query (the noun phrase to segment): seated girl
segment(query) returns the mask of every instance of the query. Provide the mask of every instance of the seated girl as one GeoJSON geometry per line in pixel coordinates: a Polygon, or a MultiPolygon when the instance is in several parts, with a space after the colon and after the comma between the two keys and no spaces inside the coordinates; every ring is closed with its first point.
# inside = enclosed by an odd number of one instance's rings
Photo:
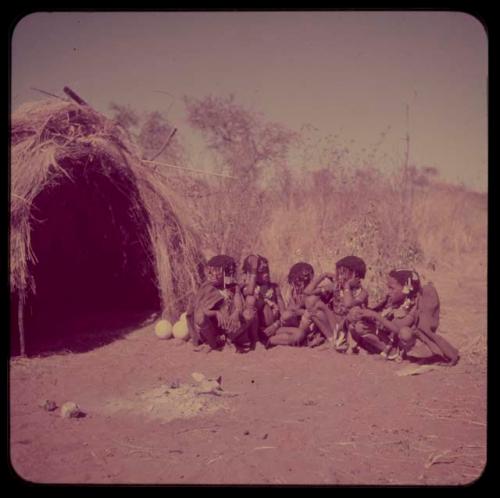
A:
{"type": "Polygon", "coordinates": [[[389,360],[401,360],[405,354],[413,345],[415,341],[415,327],[417,319],[417,300],[421,288],[420,279],[414,270],[399,269],[390,271],[387,281],[388,292],[386,297],[379,305],[372,309],[352,308],[348,315],[349,330],[358,347],[362,347],[371,352],[377,353],[389,360]]]}
{"type": "Polygon", "coordinates": [[[304,290],[311,281],[314,275],[313,267],[309,264],[304,262],[300,262],[293,265],[290,269],[288,276],[288,281],[291,287],[290,297],[285,309],[283,311],[279,320],[264,330],[266,337],[267,335],[266,347],[270,347],[279,345],[298,346],[303,345],[307,335],[310,331],[313,324],[311,317],[311,313],[308,309],[313,309],[314,305],[318,300],[318,296],[306,296],[304,290]]]}
{"type": "Polygon", "coordinates": [[[241,289],[245,302],[243,315],[246,320],[251,320],[255,315],[256,319],[259,339],[265,344],[267,341],[267,336],[263,331],[276,324],[279,324],[280,315],[284,311],[285,307],[278,283],[271,282],[270,275],[269,264],[267,259],[259,255],[250,255],[244,260],[243,267],[243,281],[241,289]]]}
{"type": "Polygon", "coordinates": [[[256,336],[253,331],[252,321],[246,321],[242,315],[244,306],[243,298],[235,279],[236,265],[234,259],[225,255],[219,255],[213,257],[206,265],[206,279],[194,297],[187,314],[188,323],[193,344],[197,346],[204,344],[211,350],[221,350],[226,343],[232,343],[238,352],[243,352],[246,347],[255,348],[256,336]]]}

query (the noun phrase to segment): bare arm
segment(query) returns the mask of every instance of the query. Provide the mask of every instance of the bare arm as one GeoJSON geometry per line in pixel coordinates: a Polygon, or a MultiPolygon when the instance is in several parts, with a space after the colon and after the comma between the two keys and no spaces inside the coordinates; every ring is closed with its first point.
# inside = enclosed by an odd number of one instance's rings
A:
{"type": "Polygon", "coordinates": [[[305,295],[316,295],[321,293],[321,289],[318,289],[319,284],[326,278],[335,279],[335,275],[333,273],[325,272],[313,278],[309,284],[305,287],[304,292],[305,295]]]}
{"type": "Polygon", "coordinates": [[[350,308],[364,304],[367,301],[368,295],[367,291],[364,289],[362,289],[358,296],[354,297],[350,286],[346,285],[344,289],[344,294],[343,303],[346,308],[350,308]]]}
{"type": "Polygon", "coordinates": [[[227,328],[228,318],[224,313],[219,310],[212,310],[205,311],[205,315],[209,317],[215,317],[217,320],[218,325],[223,328],[227,328]]]}
{"type": "Polygon", "coordinates": [[[415,314],[413,310],[405,317],[400,319],[388,320],[372,310],[363,310],[363,316],[375,320],[379,324],[388,330],[393,333],[398,333],[402,327],[409,327],[413,325],[415,321],[415,314]]]}
{"type": "Polygon", "coordinates": [[[256,273],[251,272],[253,273],[248,273],[246,274],[245,283],[243,287],[242,288],[242,292],[245,297],[253,295],[255,290],[256,284],[256,273]]]}
{"type": "Polygon", "coordinates": [[[255,290],[257,270],[259,259],[257,256],[252,254],[248,257],[247,261],[249,266],[246,275],[245,283],[242,289],[243,295],[246,297],[253,294],[255,290]]]}
{"type": "Polygon", "coordinates": [[[240,293],[238,288],[235,292],[233,304],[234,304],[234,308],[232,313],[230,314],[233,315],[238,315],[242,312],[244,305],[244,299],[241,292],[240,293]]]}
{"type": "Polygon", "coordinates": [[[279,286],[277,284],[275,288],[275,289],[278,307],[281,315],[286,308],[286,306],[279,286]]]}

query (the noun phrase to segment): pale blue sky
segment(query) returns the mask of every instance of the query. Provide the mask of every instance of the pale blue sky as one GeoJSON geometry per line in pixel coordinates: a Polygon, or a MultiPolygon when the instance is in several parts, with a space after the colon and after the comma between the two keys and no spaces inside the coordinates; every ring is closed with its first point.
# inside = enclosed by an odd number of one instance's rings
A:
{"type": "MultiPolygon", "coordinates": [[[[12,100],[14,109],[24,102],[45,97],[29,89],[33,86],[61,95],[63,86],[69,85],[99,111],[108,112],[109,101],[129,105],[138,110],[169,110],[169,117],[189,144],[190,140],[181,100],[183,95],[202,97],[210,94],[224,96],[234,92],[237,101],[297,131],[303,123],[312,123],[323,135],[338,133],[354,149],[371,148],[385,128],[391,127],[381,148],[392,160],[379,166],[387,168],[401,157],[406,130],[405,105],[410,104],[411,159],[418,165],[430,165],[438,168],[443,178],[480,190],[487,190],[487,73],[488,41],[483,26],[470,15],[456,12],[264,12],[36,13],[22,19],[15,29],[12,47],[12,100]],[[167,91],[172,97],[154,90],[167,91]]],[[[199,151],[196,160],[205,160],[199,151]]]]}

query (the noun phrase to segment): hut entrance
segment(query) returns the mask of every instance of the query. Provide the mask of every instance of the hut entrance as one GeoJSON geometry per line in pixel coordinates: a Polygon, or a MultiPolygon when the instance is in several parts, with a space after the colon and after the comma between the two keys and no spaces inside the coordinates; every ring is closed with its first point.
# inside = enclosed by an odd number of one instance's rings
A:
{"type": "Polygon", "coordinates": [[[33,225],[31,236],[32,249],[38,261],[30,270],[34,278],[37,294],[30,296],[25,306],[25,340],[27,353],[32,354],[63,349],[84,351],[106,343],[134,327],[161,309],[161,305],[151,247],[147,247],[147,215],[143,209],[135,182],[117,171],[103,171],[103,165],[97,160],[90,162],[88,156],[82,165],[63,165],[73,179],[62,179],[58,184],[46,187],[34,200],[32,214],[37,221],[33,225]]]}

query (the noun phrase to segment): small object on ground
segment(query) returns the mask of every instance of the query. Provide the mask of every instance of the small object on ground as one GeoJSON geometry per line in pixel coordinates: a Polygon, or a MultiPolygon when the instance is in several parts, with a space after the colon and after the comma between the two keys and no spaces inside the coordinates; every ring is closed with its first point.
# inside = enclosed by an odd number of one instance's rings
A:
{"type": "Polygon", "coordinates": [[[203,352],[208,354],[209,353],[213,350],[212,349],[208,344],[203,343],[194,347],[193,350],[195,352],[203,352]]]}
{"type": "Polygon", "coordinates": [[[189,332],[188,325],[186,320],[178,320],[173,327],[173,335],[175,338],[180,339],[186,341],[189,339],[189,332]]]}
{"type": "Polygon", "coordinates": [[[196,389],[196,394],[212,394],[220,396],[222,393],[222,389],[220,385],[216,380],[211,379],[207,379],[200,382],[196,389]]]}
{"type": "Polygon", "coordinates": [[[334,343],[334,347],[337,352],[343,353],[347,352],[349,346],[345,332],[341,330],[342,331],[339,331],[334,343]]]}
{"type": "Polygon", "coordinates": [[[245,432],[244,430],[244,435],[249,435],[250,433],[250,431],[246,430],[245,432]]]}
{"type": "Polygon", "coordinates": [[[79,418],[85,416],[85,414],[79,407],[75,402],[70,401],[63,404],[61,408],[61,416],[64,418],[79,418]]]}
{"type": "Polygon", "coordinates": [[[431,454],[428,459],[424,466],[427,470],[430,467],[435,464],[443,464],[454,463],[457,457],[456,455],[449,455],[450,450],[446,450],[440,453],[431,454]]]}
{"type": "Polygon", "coordinates": [[[216,379],[206,378],[204,374],[197,372],[193,372],[191,375],[195,382],[196,383],[194,392],[198,395],[211,394],[217,396],[233,397],[238,396],[238,393],[229,391],[224,391],[221,385],[222,380],[222,376],[217,377],[216,379]]]}
{"type": "Polygon", "coordinates": [[[197,384],[195,388],[195,394],[212,394],[218,396],[226,396],[231,397],[239,395],[233,392],[226,392],[221,388],[222,377],[220,376],[216,379],[211,379],[207,378],[202,374],[198,372],[193,372],[192,377],[197,384]]]}
{"type": "Polygon", "coordinates": [[[155,334],[158,338],[163,339],[170,339],[173,335],[173,330],[172,325],[168,320],[162,319],[157,322],[155,326],[155,334]]]}
{"type": "Polygon", "coordinates": [[[50,400],[44,400],[40,403],[40,407],[47,411],[49,411],[51,412],[57,409],[57,405],[54,401],[50,400]]]}
{"type": "Polygon", "coordinates": [[[204,374],[197,372],[193,372],[191,375],[194,380],[199,383],[200,382],[204,381],[206,378],[204,375],[204,374]]]}
{"type": "Polygon", "coordinates": [[[410,365],[398,371],[397,370],[396,375],[401,376],[419,375],[440,368],[436,365],[420,365],[418,366],[410,365]]]}
{"type": "Polygon", "coordinates": [[[169,388],[172,389],[176,389],[180,387],[180,381],[177,379],[169,383],[169,388]]]}
{"type": "Polygon", "coordinates": [[[313,400],[308,400],[303,402],[303,404],[306,406],[314,406],[318,404],[318,402],[313,400]]]}

